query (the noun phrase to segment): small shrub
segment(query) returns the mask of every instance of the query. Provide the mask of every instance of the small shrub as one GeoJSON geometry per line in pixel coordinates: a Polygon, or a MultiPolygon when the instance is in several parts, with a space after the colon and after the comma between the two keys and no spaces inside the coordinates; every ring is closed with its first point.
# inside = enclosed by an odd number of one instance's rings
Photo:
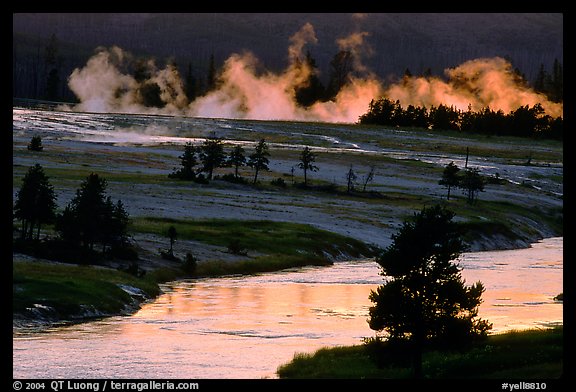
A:
{"type": "Polygon", "coordinates": [[[215,179],[218,179],[232,183],[241,184],[248,184],[248,182],[245,178],[238,176],[237,178],[234,174],[231,173],[220,176],[216,176],[215,179]]]}
{"type": "Polygon", "coordinates": [[[501,185],[505,183],[505,181],[504,179],[500,177],[499,173],[495,173],[494,175],[485,177],[487,184],[501,185]]]}
{"type": "Polygon", "coordinates": [[[228,252],[235,255],[242,255],[246,257],[247,253],[246,249],[242,247],[239,241],[240,240],[234,240],[229,243],[228,248],[228,252]]]}
{"type": "Polygon", "coordinates": [[[41,138],[40,136],[33,136],[30,142],[27,147],[27,149],[31,151],[35,151],[39,152],[43,151],[43,148],[41,138]]]}
{"type": "Polygon", "coordinates": [[[556,301],[563,301],[563,292],[557,295],[553,298],[556,301]]]}
{"type": "Polygon", "coordinates": [[[397,340],[399,339],[389,340],[377,336],[372,338],[364,338],[364,344],[369,358],[380,368],[392,365],[399,366],[409,366],[412,360],[411,353],[412,352],[407,341],[397,340]]]}
{"type": "Polygon", "coordinates": [[[160,255],[163,259],[171,261],[175,261],[176,262],[181,260],[175,256],[172,252],[163,250],[164,249],[159,249],[159,250],[160,255]]]}
{"type": "Polygon", "coordinates": [[[287,185],[283,178],[278,178],[271,181],[271,185],[276,186],[283,188],[286,188],[287,186],[287,185]]]}
{"type": "Polygon", "coordinates": [[[115,258],[123,260],[134,261],[140,259],[136,248],[129,244],[121,244],[119,245],[113,245],[109,250],[108,254],[111,258],[115,258]]]}
{"type": "Polygon", "coordinates": [[[142,277],[146,274],[146,270],[145,270],[141,268],[140,267],[136,261],[132,261],[127,267],[119,267],[118,270],[125,272],[136,277],[142,277]]]}
{"type": "Polygon", "coordinates": [[[40,241],[32,240],[13,239],[13,250],[36,257],[66,263],[87,265],[92,264],[100,264],[103,259],[102,253],[88,248],[66,242],[60,239],[49,239],[40,241]]]}
{"type": "Polygon", "coordinates": [[[199,184],[209,184],[209,179],[202,174],[198,174],[194,180],[194,182],[195,182],[199,184]]]}
{"type": "Polygon", "coordinates": [[[182,270],[186,273],[190,275],[195,275],[197,268],[197,259],[190,252],[186,252],[186,257],[184,261],[182,266],[182,270]]]}

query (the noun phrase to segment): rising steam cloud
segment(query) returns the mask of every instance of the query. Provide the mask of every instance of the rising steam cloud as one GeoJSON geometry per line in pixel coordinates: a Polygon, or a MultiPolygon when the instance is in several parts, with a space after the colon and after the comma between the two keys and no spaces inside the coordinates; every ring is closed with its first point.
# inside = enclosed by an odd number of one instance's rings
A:
{"type": "Polygon", "coordinates": [[[513,71],[510,63],[501,58],[481,59],[472,60],[445,71],[447,81],[432,77],[405,77],[399,82],[384,88],[381,82],[360,60],[373,53],[366,44],[367,32],[354,33],[337,41],[340,49],[352,53],[354,72],[332,101],[317,102],[308,107],[299,106],[295,97],[296,88],[305,86],[314,70],[305,62],[303,52],[306,45],[318,43],[313,26],[308,23],[291,37],[288,52],[288,66],[279,73],[265,71],[257,58],[249,51],[231,55],[225,62],[217,79],[217,88],[189,103],[178,70],[171,64],[160,70],[151,59],[143,65],[147,78],[137,80],[128,69],[134,60],[130,54],[117,47],[99,49],[83,68],[74,70],[69,79],[69,86],[80,101],[72,110],[95,112],[115,112],[161,114],[206,117],[355,123],[367,111],[371,100],[383,97],[400,102],[403,107],[410,105],[431,107],[443,104],[465,111],[470,106],[474,111],[487,107],[507,113],[521,106],[541,103],[546,113],[555,117],[562,116],[563,105],[551,102],[546,97],[526,87],[513,71]],[[162,105],[146,105],[147,94],[153,85],[162,105]]]}
{"type": "Polygon", "coordinates": [[[501,110],[506,114],[522,106],[527,105],[531,107],[540,102],[546,113],[554,117],[562,117],[563,105],[549,101],[544,95],[535,92],[524,84],[513,70],[510,63],[499,57],[470,60],[456,67],[444,71],[449,80],[446,82],[438,78],[406,77],[400,82],[389,87],[383,95],[394,101],[398,100],[404,106],[410,105],[424,107],[436,106],[442,104],[466,111],[469,105],[474,112],[487,107],[493,110],[501,110]]]}

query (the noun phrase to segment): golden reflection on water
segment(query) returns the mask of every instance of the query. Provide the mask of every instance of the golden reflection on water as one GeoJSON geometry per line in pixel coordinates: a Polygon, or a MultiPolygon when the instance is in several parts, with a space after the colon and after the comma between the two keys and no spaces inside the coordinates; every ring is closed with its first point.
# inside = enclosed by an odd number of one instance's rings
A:
{"type": "Polygon", "coordinates": [[[563,322],[563,307],[562,302],[555,301],[554,297],[563,291],[563,253],[562,238],[551,238],[535,244],[529,249],[505,251],[484,252],[464,255],[462,264],[463,268],[462,275],[468,284],[478,281],[482,281],[486,289],[482,297],[484,302],[480,307],[479,316],[493,323],[493,333],[517,329],[535,328],[552,326],[563,322]]]}
{"type": "MultiPolygon", "coordinates": [[[[52,377],[57,378],[92,377],[165,378],[250,378],[273,377],[277,366],[291,360],[295,352],[312,352],[320,347],[359,344],[363,337],[375,336],[367,323],[370,291],[382,282],[378,265],[370,261],[338,263],[332,267],[318,267],[253,276],[179,281],[163,285],[165,293],[130,317],[117,317],[55,330],[32,338],[14,339],[14,378],[52,377]],[[21,366],[15,366],[20,361],[25,363],[21,366]]],[[[463,255],[461,264],[467,285],[481,280],[486,288],[479,316],[495,324],[492,332],[547,326],[563,321],[562,304],[552,299],[562,291],[562,242],[556,251],[550,251],[545,243],[524,251],[481,252],[463,255]]]]}

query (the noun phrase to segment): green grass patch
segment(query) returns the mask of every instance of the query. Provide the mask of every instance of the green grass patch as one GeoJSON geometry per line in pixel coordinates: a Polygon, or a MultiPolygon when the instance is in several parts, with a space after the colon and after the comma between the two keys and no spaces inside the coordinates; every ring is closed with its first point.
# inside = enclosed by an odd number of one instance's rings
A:
{"type": "Polygon", "coordinates": [[[150,217],[146,218],[135,218],[131,225],[131,231],[166,236],[169,226],[174,226],[179,239],[192,240],[226,248],[234,241],[247,252],[246,258],[229,262],[222,260],[199,260],[193,276],[200,277],[212,277],[216,276],[260,273],[313,265],[319,266],[330,265],[336,257],[343,256],[351,258],[375,256],[378,251],[375,247],[367,245],[361,241],[303,224],[284,222],[253,220],[249,221],[231,220],[179,220],[164,218],[150,217]]]}
{"type": "MultiPolygon", "coordinates": [[[[49,167],[45,167],[44,170],[50,181],[54,185],[67,185],[79,187],[81,183],[86,177],[92,173],[96,173],[102,176],[109,183],[113,182],[133,184],[178,184],[181,182],[170,180],[165,174],[151,174],[146,172],[145,169],[131,172],[114,170],[113,168],[93,167],[88,166],[84,167],[62,167],[57,168],[49,167]],[[76,183],[78,185],[71,184],[71,182],[76,183]]],[[[15,165],[13,172],[13,183],[20,185],[28,167],[21,165],[15,165]]]]}
{"type": "Polygon", "coordinates": [[[280,378],[311,379],[323,379],[330,378],[349,379],[372,378],[408,378],[410,374],[410,369],[400,369],[396,368],[388,369],[379,369],[371,359],[364,345],[354,345],[352,346],[342,346],[331,348],[322,348],[313,353],[299,353],[295,354],[291,362],[280,366],[277,371],[280,378]]]}
{"type": "Polygon", "coordinates": [[[244,275],[278,271],[284,269],[301,267],[306,266],[322,266],[331,265],[330,261],[322,257],[308,257],[284,255],[273,255],[259,256],[254,258],[232,262],[218,261],[209,261],[198,264],[195,275],[198,277],[211,277],[229,275],[244,275]]]}
{"type": "MultiPolygon", "coordinates": [[[[538,330],[516,331],[489,336],[484,342],[478,343],[468,350],[462,351],[430,350],[423,354],[423,370],[426,378],[435,379],[496,379],[500,378],[525,379],[557,379],[563,374],[563,326],[547,330],[538,330]]],[[[296,354],[292,361],[279,367],[276,373],[282,378],[386,378],[403,379],[411,377],[411,368],[390,362],[378,365],[371,359],[367,345],[356,345],[347,347],[323,348],[311,354],[296,354]]]]}
{"type": "Polygon", "coordinates": [[[158,285],[151,278],[140,279],[126,273],[112,269],[99,267],[40,262],[16,261],[13,265],[13,313],[23,312],[37,304],[54,308],[61,319],[65,319],[79,315],[86,309],[96,310],[106,314],[116,314],[133,301],[130,295],[117,285],[123,284],[138,288],[151,297],[158,295],[159,291],[158,285]]]}
{"type": "Polygon", "coordinates": [[[360,256],[371,256],[375,250],[361,241],[327,231],[318,229],[306,224],[260,220],[228,220],[224,219],[204,220],[180,220],[165,218],[147,217],[149,218],[133,218],[131,225],[131,231],[149,233],[166,236],[169,227],[174,226],[178,234],[178,238],[198,241],[213,245],[226,247],[233,241],[238,241],[243,248],[270,256],[274,255],[291,256],[314,259],[320,257],[335,256],[344,253],[353,257],[360,256]]]}

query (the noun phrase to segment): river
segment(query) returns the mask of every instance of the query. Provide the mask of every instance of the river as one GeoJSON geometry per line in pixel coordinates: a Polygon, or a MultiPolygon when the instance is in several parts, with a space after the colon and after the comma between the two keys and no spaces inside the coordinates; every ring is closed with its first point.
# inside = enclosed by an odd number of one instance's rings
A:
{"type": "MultiPolygon", "coordinates": [[[[87,323],[55,328],[45,332],[25,333],[13,332],[13,378],[184,378],[194,379],[274,378],[277,366],[291,360],[295,352],[312,352],[321,347],[360,344],[363,337],[375,336],[367,323],[370,291],[382,283],[378,265],[369,259],[337,263],[329,267],[310,267],[258,275],[175,281],[163,285],[163,294],[133,315],[113,317],[87,323]]],[[[562,302],[554,301],[553,297],[563,291],[563,237],[545,239],[526,249],[467,253],[461,256],[462,274],[468,284],[481,280],[486,288],[479,316],[493,322],[493,333],[516,329],[552,326],[563,322],[562,302]]]]}

